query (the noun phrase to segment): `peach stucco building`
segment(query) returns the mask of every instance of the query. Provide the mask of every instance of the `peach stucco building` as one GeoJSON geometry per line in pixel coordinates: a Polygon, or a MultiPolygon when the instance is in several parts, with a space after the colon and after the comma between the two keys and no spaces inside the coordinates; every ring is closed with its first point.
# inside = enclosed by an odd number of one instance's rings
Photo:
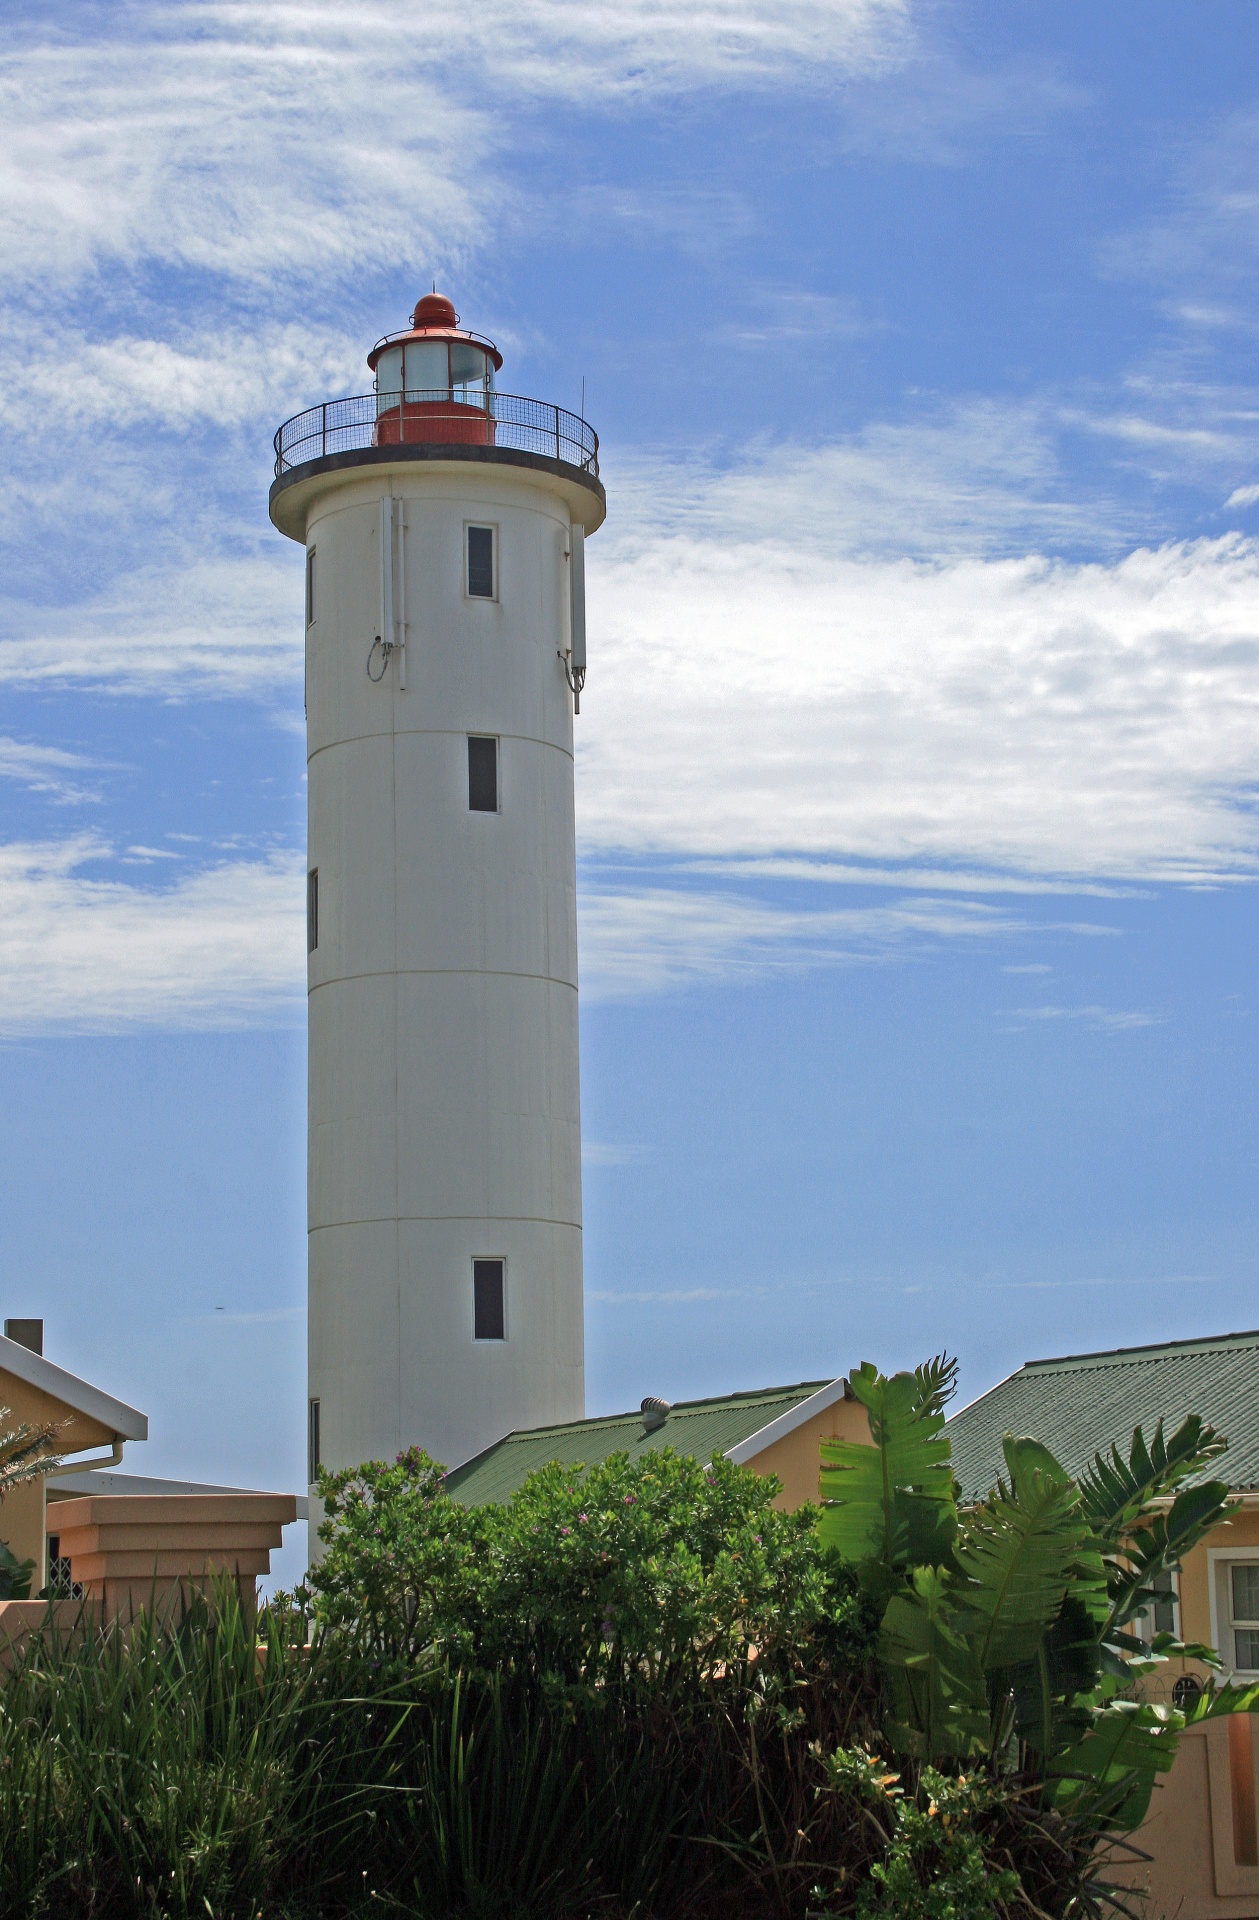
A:
{"type": "MultiPolygon", "coordinates": [[[[282,1544],[282,1528],[299,1517],[296,1497],[119,1473],[126,1443],[148,1439],[147,1416],[43,1357],[41,1321],[9,1319],[0,1348],[0,1431],[53,1428],[57,1463],[14,1488],[0,1504],[0,1538],[19,1562],[32,1562],[31,1593],[95,1602],[106,1618],[128,1614],[156,1599],[161,1604],[223,1572],[238,1580],[246,1604],[252,1605],[257,1577],[269,1573],[270,1553],[282,1544]]],[[[46,1602],[34,1599],[0,1601],[0,1656],[44,1616],[46,1602]]]]}

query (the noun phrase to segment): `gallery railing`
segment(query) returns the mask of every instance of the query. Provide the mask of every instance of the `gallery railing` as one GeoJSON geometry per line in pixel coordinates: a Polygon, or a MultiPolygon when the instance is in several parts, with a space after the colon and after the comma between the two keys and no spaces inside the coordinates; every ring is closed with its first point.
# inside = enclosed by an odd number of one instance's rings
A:
{"type": "Polygon", "coordinates": [[[286,421],[274,436],[276,477],[315,459],[338,453],[380,446],[425,444],[484,446],[515,449],[549,457],[598,477],[598,435],[581,417],[553,404],[476,387],[446,391],[415,391],[360,395],[322,403],[286,421]]]}

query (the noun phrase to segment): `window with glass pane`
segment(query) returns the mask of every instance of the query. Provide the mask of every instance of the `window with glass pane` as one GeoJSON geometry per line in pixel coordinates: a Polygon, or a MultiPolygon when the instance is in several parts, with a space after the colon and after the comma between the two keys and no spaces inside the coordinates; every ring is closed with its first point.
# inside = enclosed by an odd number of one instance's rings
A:
{"type": "Polygon", "coordinates": [[[469,810],[496,813],[499,809],[497,766],[497,739],[490,737],[469,736],[468,741],[469,796],[469,810]]]}
{"type": "Polygon", "coordinates": [[[426,340],[408,343],[406,347],[406,387],[409,394],[423,393],[436,397],[444,397],[448,394],[449,380],[447,345],[445,341],[426,340]]]}
{"type": "Polygon", "coordinates": [[[505,1336],[505,1262],[501,1259],[473,1259],[474,1298],[474,1339],[479,1340],[503,1340],[505,1336]]]}
{"type": "Polygon", "coordinates": [[[1235,1665],[1248,1670],[1259,1670],[1259,1562],[1234,1564],[1230,1570],[1231,1598],[1235,1645],[1235,1665]]]}
{"type": "Polygon", "coordinates": [[[450,346],[450,378],[452,388],[484,387],[487,358],[482,349],[465,342],[451,341],[450,346]]]}
{"type": "Polygon", "coordinates": [[[1152,1586],[1157,1597],[1152,1608],[1153,1632],[1158,1633],[1175,1633],[1175,1591],[1171,1571],[1164,1571],[1156,1576],[1152,1586]]]}
{"type": "Polygon", "coordinates": [[[494,534],[492,528],[469,526],[467,530],[467,590],[469,597],[493,599],[495,595],[494,564],[494,534]]]}

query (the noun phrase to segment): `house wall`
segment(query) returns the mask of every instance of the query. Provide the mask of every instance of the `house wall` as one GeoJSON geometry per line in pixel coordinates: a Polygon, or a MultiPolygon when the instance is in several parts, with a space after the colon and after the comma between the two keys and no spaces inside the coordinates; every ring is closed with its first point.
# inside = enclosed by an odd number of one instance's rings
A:
{"type": "MultiPolygon", "coordinates": [[[[24,1424],[36,1427],[51,1424],[59,1426],[57,1445],[70,1454],[112,1444],[113,1431],[7,1371],[0,1368],[0,1409],[8,1409],[0,1418],[0,1431],[10,1431],[24,1424]]],[[[42,1476],[14,1489],[0,1504],[0,1538],[20,1560],[34,1559],[37,1572],[32,1591],[38,1591],[44,1580],[44,1480],[42,1476]]]]}
{"type": "Polygon", "coordinates": [[[772,1504],[785,1511],[794,1510],[807,1502],[819,1500],[820,1444],[823,1439],[839,1439],[869,1444],[870,1436],[867,1412],[856,1400],[839,1400],[746,1462],[750,1469],[762,1475],[776,1475],[782,1483],[782,1489],[772,1504]]]}

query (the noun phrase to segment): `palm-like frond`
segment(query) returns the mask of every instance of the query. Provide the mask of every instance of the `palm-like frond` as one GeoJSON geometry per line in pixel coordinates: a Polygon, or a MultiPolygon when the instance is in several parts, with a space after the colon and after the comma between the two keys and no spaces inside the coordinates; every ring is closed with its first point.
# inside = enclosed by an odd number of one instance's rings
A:
{"type": "Polygon", "coordinates": [[[1099,1539],[1114,1550],[1120,1547],[1154,1502],[1169,1497],[1187,1479],[1201,1472],[1227,1449],[1227,1440],[1197,1415],[1187,1416],[1168,1443],[1164,1441],[1163,1422],[1160,1418],[1148,1447],[1141,1426],[1134,1429],[1126,1461],[1114,1444],[1108,1454],[1097,1453],[1092,1464],[1080,1477],[1080,1489],[1085,1511],[1099,1539]]]}
{"type": "Polygon", "coordinates": [[[54,1445],[58,1429],[56,1423],[39,1426],[23,1423],[15,1428],[4,1430],[2,1425],[11,1415],[10,1408],[0,1407],[0,1501],[17,1486],[46,1472],[58,1459],[54,1445]]]}
{"type": "Polygon", "coordinates": [[[939,1564],[947,1557],[957,1527],[950,1445],[944,1430],[944,1407],[956,1384],[957,1364],[942,1355],[914,1373],[903,1372],[887,1379],[868,1362],[850,1376],[851,1391],[868,1412],[872,1445],[837,1441],[823,1441],[821,1487],[825,1504],[820,1522],[823,1539],[851,1561],[878,1563],[888,1584],[910,1566],[939,1564]]]}
{"type": "Polygon", "coordinates": [[[1106,1639],[1143,1615],[1156,1601],[1155,1581],[1160,1574],[1178,1568],[1183,1557],[1211,1530],[1225,1521],[1237,1510],[1225,1482],[1210,1481],[1181,1490],[1168,1511],[1148,1515],[1128,1532],[1121,1549],[1106,1554],[1110,1609],[1106,1639]]]}
{"type": "Polygon", "coordinates": [[[1007,1435],[1003,1444],[1011,1484],[1000,1484],[983,1504],[969,1513],[955,1551],[956,1564],[968,1584],[958,1594],[959,1603],[976,1619],[976,1645],[980,1666],[987,1671],[1009,1667],[1034,1657],[1069,1593],[1088,1611],[1104,1621],[1107,1612],[1104,1569],[1076,1485],[1048,1450],[1033,1440],[1007,1435]]]}

